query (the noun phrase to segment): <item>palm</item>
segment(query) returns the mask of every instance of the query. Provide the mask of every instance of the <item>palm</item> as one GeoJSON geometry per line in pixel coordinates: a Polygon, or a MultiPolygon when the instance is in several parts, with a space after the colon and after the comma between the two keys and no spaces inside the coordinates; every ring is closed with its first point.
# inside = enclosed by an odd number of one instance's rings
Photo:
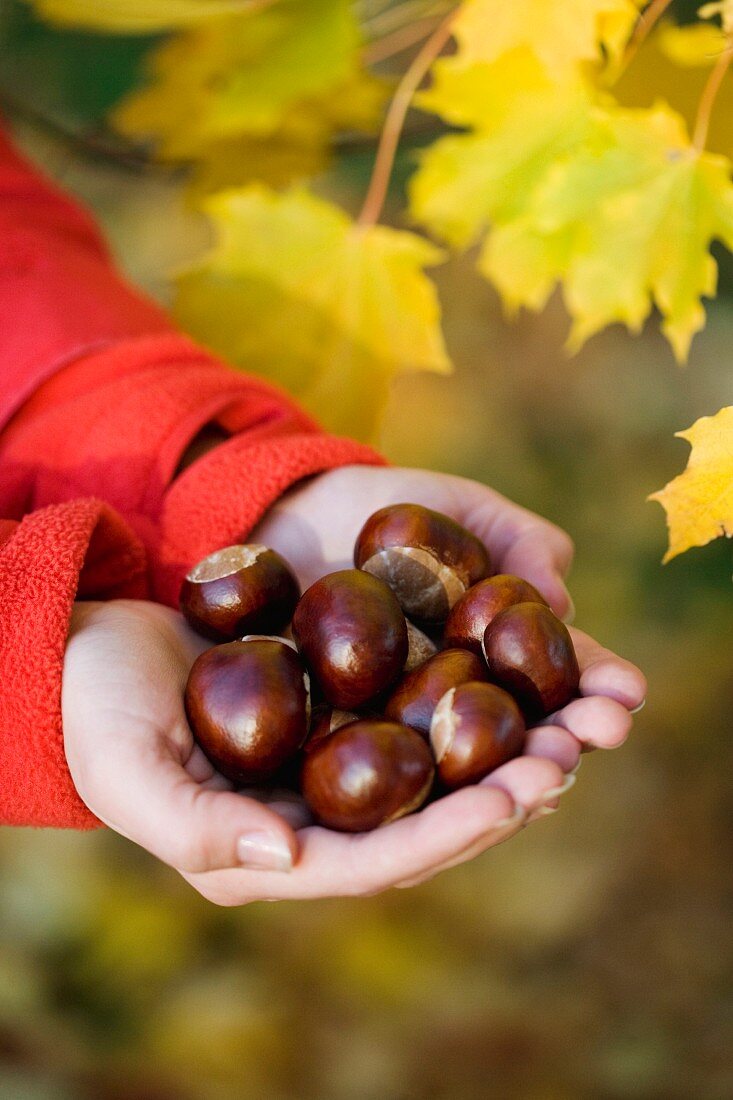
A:
{"type": "Polygon", "coordinates": [[[270,511],[251,537],[281,551],[291,562],[306,586],[325,573],[352,565],[354,541],[365,520],[376,510],[390,503],[413,501],[449,515],[478,535],[490,549],[497,570],[519,573],[540,586],[560,614],[567,612],[567,593],[558,576],[558,568],[567,569],[572,557],[572,543],[562,530],[512,503],[486,487],[469,480],[417,469],[361,467],[345,467],[321,476],[286,495],[270,511]]]}

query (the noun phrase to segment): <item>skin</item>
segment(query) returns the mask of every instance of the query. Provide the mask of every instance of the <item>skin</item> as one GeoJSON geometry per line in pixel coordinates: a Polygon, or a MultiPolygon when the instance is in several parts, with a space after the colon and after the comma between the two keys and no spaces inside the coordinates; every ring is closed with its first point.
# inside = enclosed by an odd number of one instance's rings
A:
{"type": "MultiPolygon", "coordinates": [[[[209,644],[192,633],[178,612],[142,600],[76,604],[65,659],[62,703],[66,754],[72,776],[82,799],[102,821],[176,869],[202,896],[220,905],[240,905],[263,899],[365,896],[422,882],[512,836],[547,808],[552,808],[583,750],[619,746],[630,732],[632,711],[643,702],[647,688],[642,672],[579,631],[571,630],[581,669],[580,697],[530,731],[524,755],[505,764],[476,785],[459,790],[418,812],[371,833],[348,835],[309,824],[301,806],[276,794],[268,804],[238,792],[214,770],[193,741],[183,710],[183,692],[190,665],[209,644]],[[238,837],[254,832],[287,846],[294,864],[291,872],[245,869],[238,859],[238,837]]],[[[327,572],[350,567],[354,539],[367,517],[385,504],[413,500],[454,517],[486,543],[497,570],[523,576],[538,588],[559,616],[567,617],[572,605],[563,579],[573,559],[572,541],[563,531],[476,482],[426,471],[394,468],[344,467],[304,482],[280,499],[248,538],[278,550],[292,565],[304,588],[327,572]]]]}

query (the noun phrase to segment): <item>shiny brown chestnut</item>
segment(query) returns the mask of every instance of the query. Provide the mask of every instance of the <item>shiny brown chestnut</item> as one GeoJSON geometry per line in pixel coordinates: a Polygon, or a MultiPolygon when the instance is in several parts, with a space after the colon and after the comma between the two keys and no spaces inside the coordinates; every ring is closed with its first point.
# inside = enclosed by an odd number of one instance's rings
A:
{"type": "Polygon", "coordinates": [[[347,725],[319,742],[305,757],[301,777],[301,789],[307,803],[318,822],[333,829],[350,832],[364,832],[388,823],[417,809],[425,800],[430,790],[434,774],[434,762],[428,745],[416,732],[399,724],[378,720],[366,719],[347,725]]]}
{"type": "Polygon", "coordinates": [[[576,655],[568,629],[548,607],[535,603],[521,603],[510,607],[495,617],[487,628],[484,637],[484,653],[492,679],[513,694],[528,715],[546,716],[564,705],[577,694],[580,674],[576,655]]]}
{"type": "Polygon", "coordinates": [[[450,689],[436,705],[431,725],[430,738],[437,764],[438,775],[443,785],[452,790],[477,782],[492,771],[520,753],[524,744],[526,729],[522,714],[514,699],[505,691],[495,685],[482,682],[469,682],[450,689]]]}
{"type": "Polygon", "coordinates": [[[202,750],[220,773],[237,783],[256,783],[273,775],[302,745],[307,735],[310,715],[309,679],[299,655],[287,644],[275,640],[232,641],[207,650],[198,657],[191,668],[185,691],[185,707],[190,726],[202,750]]]}
{"type": "Polygon", "coordinates": [[[446,647],[465,647],[479,655],[483,654],[483,639],[487,627],[496,615],[510,606],[526,602],[534,602],[547,606],[547,602],[531,584],[519,577],[508,574],[499,574],[480,581],[468,590],[453,606],[446,622],[443,642],[446,647]]]}
{"type": "Polygon", "coordinates": [[[200,634],[217,642],[230,641],[244,634],[275,634],[289,622],[300,595],[300,585],[290,566],[278,553],[259,544],[232,545],[213,552],[192,568],[183,581],[179,601],[181,611],[195,630],[200,634]]]}
{"type": "Polygon", "coordinates": [[[431,624],[444,622],[452,606],[468,588],[490,574],[491,566],[488,551],[477,537],[447,516],[417,504],[404,503],[388,506],[374,513],[366,522],[356,540],[354,558],[357,567],[379,577],[386,582],[395,593],[405,613],[423,623],[431,624]]]}
{"type": "Polygon", "coordinates": [[[370,574],[355,569],[338,571],[323,577],[306,590],[297,606],[292,623],[293,636],[299,649],[312,671],[327,701],[338,708],[350,710],[362,706],[391,684],[403,669],[408,651],[407,628],[405,618],[395,597],[385,583],[370,574]]]}
{"type": "Polygon", "coordinates": [[[436,654],[420,667],[402,676],[392,691],[385,707],[385,714],[388,719],[409,726],[428,738],[434,711],[439,701],[450,689],[469,681],[484,681],[488,679],[488,669],[483,659],[466,649],[453,648],[444,650],[436,654]]]}
{"type": "Polygon", "coordinates": [[[364,717],[353,712],[339,709],[328,704],[320,704],[313,708],[309,732],[303,747],[303,752],[310,752],[318,742],[344,726],[359,720],[364,717]]]}
{"type": "Polygon", "coordinates": [[[436,654],[438,647],[432,639],[407,619],[408,647],[408,655],[402,672],[409,672],[419,667],[436,654]]]}

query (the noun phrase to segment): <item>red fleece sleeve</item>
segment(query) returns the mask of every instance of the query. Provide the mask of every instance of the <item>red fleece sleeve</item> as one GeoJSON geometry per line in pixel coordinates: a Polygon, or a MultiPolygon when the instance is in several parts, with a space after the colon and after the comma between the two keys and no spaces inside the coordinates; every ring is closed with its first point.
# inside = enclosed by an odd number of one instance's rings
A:
{"type": "Polygon", "coordinates": [[[327,435],[286,394],[266,382],[237,372],[175,330],[159,309],[134,292],[116,274],[91,216],[49,184],[0,137],[0,365],[0,428],[0,514],[14,515],[62,501],[91,496],[104,499],[125,517],[148,551],[150,593],[162,602],[175,603],[182,573],[200,556],[246,534],[278,496],[297,479],[348,463],[383,464],[377,452],[356,442],[327,435]],[[236,436],[173,482],[175,472],[189,444],[207,423],[219,423],[236,436]]]}
{"type": "Polygon", "coordinates": [[[144,594],[145,550],[120,517],[101,501],[80,500],[48,508],[26,517],[19,523],[0,522],[0,801],[0,824],[90,828],[100,824],[77,795],[65,761],[61,721],[62,665],[72,606],[77,593],[88,596],[137,598],[144,594]]]}

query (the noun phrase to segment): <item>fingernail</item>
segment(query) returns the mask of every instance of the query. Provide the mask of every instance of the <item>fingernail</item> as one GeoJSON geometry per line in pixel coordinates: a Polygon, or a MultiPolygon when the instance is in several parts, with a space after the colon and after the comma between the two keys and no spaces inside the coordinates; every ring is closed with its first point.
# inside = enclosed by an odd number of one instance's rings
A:
{"type": "Polygon", "coordinates": [[[293,865],[293,860],[291,851],[284,838],[268,832],[256,831],[240,836],[237,842],[237,855],[241,866],[249,869],[285,872],[291,872],[293,865]]]}
{"type": "Polygon", "coordinates": [[[566,777],[564,783],[560,786],[549,789],[543,793],[539,801],[543,804],[557,798],[568,791],[575,785],[576,779],[576,774],[570,772],[566,777]]]}
{"type": "Polygon", "coordinates": [[[543,805],[538,808],[535,812],[535,816],[543,816],[550,815],[556,813],[560,806],[547,806],[543,805]]]}
{"type": "Polygon", "coordinates": [[[580,769],[583,761],[581,756],[573,769],[566,773],[564,773],[568,776],[576,776],[580,769]]]}
{"type": "Polygon", "coordinates": [[[639,713],[643,709],[646,704],[646,698],[644,698],[640,704],[634,708],[629,711],[630,715],[635,715],[639,713]]]}
{"type": "Polygon", "coordinates": [[[576,611],[574,601],[568,592],[567,594],[568,604],[568,608],[562,620],[566,624],[570,624],[574,623],[576,611]]]}

